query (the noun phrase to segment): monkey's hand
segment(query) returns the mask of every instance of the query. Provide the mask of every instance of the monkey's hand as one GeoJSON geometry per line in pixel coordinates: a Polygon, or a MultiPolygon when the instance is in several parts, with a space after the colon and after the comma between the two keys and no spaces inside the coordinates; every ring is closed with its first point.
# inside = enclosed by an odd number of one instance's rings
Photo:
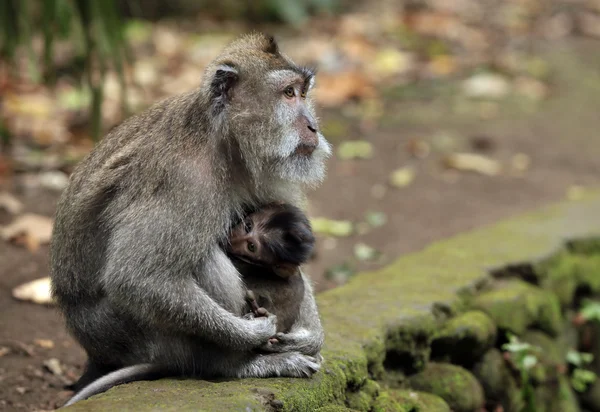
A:
{"type": "Polygon", "coordinates": [[[301,329],[288,333],[284,333],[280,332],[270,337],[267,342],[259,349],[265,352],[274,353],[278,353],[296,351],[309,355],[315,355],[313,348],[314,346],[313,341],[318,338],[309,331],[305,329],[301,329]]]}
{"type": "Polygon", "coordinates": [[[268,339],[276,334],[277,320],[276,315],[269,313],[265,309],[266,315],[258,316],[252,312],[243,317],[247,322],[252,331],[253,338],[252,339],[255,343],[255,347],[258,348],[262,346],[268,339]]]}

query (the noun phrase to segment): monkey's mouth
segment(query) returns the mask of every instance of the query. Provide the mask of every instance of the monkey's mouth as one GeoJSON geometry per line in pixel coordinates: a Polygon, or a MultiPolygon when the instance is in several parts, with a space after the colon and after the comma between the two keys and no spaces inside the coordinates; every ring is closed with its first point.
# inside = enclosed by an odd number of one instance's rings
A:
{"type": "Polygon", "coordinates": [[[314,152],[317,147],[317,145],[313,144],[306,144],[302,143],[300,144],[299,144],[294,152],[294,154],[298,155],[309,156],[314,152]]]}

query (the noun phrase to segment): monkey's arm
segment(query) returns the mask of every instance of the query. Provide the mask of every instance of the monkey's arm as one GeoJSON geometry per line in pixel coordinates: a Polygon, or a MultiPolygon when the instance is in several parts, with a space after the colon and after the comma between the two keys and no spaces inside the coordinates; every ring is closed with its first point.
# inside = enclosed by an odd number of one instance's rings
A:
{"type": "Polygon", "coordinates": [[[324,342],[324,331],[322,327],[310,280],[307,276],[301,273],[302,278],[304,282],[304,294],[297,319],[288,333],[279,333],[276,335],[277,343],[270,342],[263,346],[263,349],[270,352],[278,352],[297,351],[307,355],[314,356],[319,353],[324,342]]]}
{"type": "Polygon", "coordinates": [[[197,249],[192,231],[181,224],[182,218],[169,210],[156,211],[151,208],[140,209],[133,217],[124,216],[113,230],[106,253],[106,264],[103,271],[102,282],[107,298],[119,309],[135,317],[149,328],[169,329],[173,332],[195,336],[235,350],[246,351],[260,346],[276,333],[276,317],[272,316],[247,320],[234,315],[224,308],[236,307],[233,299],[243,303],[243,288],[237,271],[231,262],[217,246],[211,247],[204,253],[197,249]]]}

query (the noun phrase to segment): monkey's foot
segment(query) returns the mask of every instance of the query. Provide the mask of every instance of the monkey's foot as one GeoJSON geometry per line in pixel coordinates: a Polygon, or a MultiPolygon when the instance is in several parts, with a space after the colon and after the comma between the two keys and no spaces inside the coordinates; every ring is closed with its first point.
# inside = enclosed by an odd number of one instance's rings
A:
{"type": "Polygon", "coordinates": [[[258,356],[242,367],[238,374],[238,378],[257,377],[285,377],[306,378],[310,377],[320,369],[319,359],[296,352],[281,353],[258,356]]]}
{"type": "Polygon", "coordinates": [[[322,343],[318,338],[316,334],[304,329],[302,329],[289,333],[284,333],[280,332],[270,338],[260,349],[261,351],[269,353],[279,353],[296,351],[307,354],[313,355],[319,351],[322,343]]]}

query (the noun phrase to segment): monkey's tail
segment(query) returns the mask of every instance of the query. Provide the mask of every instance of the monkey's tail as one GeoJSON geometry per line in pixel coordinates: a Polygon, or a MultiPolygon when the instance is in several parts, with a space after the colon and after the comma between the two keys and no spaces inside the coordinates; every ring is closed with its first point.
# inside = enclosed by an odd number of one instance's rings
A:
{"type": "Polygon", "coordinates": [[[79,401],[84,400],[92,396],[106,391],[114,386],[135,381],[144,380],[153,380],[164,376],[164,370],[160,366],[153,364],[140,364],[122,368],[107,374],[87,385],[72,397],[64,406],[69,406],[79,401]]]}

